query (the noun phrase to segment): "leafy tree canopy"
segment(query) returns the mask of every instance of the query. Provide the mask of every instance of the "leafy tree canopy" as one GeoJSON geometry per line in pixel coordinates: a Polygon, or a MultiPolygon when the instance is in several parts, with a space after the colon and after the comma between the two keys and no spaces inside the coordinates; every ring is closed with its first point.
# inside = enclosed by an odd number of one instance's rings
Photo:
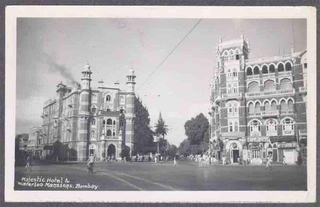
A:
{"type": "Polygon", "coordinates": [[[201,113],[200,114],[190,120],[187,121],[184,126],[185,128],[185,133],[191,145],[198,145],[202,142],[208,142],[209,136],[208,130],[209,128],[209,122],[207,118],[201,113]]]}

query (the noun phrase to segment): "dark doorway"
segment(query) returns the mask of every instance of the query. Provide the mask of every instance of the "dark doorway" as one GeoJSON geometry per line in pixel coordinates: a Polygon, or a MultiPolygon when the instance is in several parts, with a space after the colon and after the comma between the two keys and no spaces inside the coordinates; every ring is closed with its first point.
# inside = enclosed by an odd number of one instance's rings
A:
{"type": "Polygon", "coordinates": [[[238,163],[239,154],[239,150],[233,150],[233,163],[238,163]]]}
{"type": "Polygon", "coordinates": [[[273,162],[277,162],[277,149],[273,149],[273,154],[272,152],[273,156],[273,162]]]}
{"type": "Polygon", "coordinates": [[[114,156],[115,158],[116,154],[115,155],[116,150],[115,145],[111,144],[110,144],[107,151],[107,156],[111,157],[114,156]]]}

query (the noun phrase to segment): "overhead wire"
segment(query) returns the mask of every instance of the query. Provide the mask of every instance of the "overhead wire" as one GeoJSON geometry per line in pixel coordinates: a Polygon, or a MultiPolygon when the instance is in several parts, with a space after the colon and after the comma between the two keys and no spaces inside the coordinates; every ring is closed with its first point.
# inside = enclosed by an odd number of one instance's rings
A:
{"type": "Polygon", "coordinates": [[[189,35],[198,25],[201,21],[203,19],[200,19],[192,28],[181,40],[168,54],[160,63],[152,72],[146,79],[137,89],[137,91],[145,84],[156,71],[158,69],[162,66],[162,65],[169,57],[178,47],[189,35]]]}

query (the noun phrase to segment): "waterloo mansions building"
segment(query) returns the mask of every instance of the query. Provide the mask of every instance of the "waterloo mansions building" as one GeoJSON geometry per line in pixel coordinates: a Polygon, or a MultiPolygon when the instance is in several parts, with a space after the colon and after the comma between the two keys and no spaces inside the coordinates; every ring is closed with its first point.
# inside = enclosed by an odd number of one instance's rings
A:
{"type": "Polygon", "coordinates": [[[262,164],[266,157],[271,156],[273,162],[282,162],[284,158],[287,164],[292,164],[297,163],[298,158],[305,162],[307,146],[307,117],[306,113],[307,101],[307,51],[295,52],[292,45],[291,54],[255,59],[249,59],[250,45],[241,34],[241,39],[223,42],[220,38],[216,51],[216,65],[214,74],[211,85],[211,104],[210,111],[211,147],[218,159],[224,158],[231,163],[236,163],[240,160],[244,160],[256,164],[262,164]]]}
{"type": "Polygon", "coordinates": [[[93,153],[99,160],[104,159],[108,156],[116,159],[120,159],[120,154],[126,147],[131,154],[135,149],[134,121],[135,113],[135,106],[134,104],[137,99],[135,95],[135,80],[136,76],[133,69],[129,70],[126,83],[127,87],[127,91],[121,91],[117,82],[114,87],[104,87],[103,84],[97,88],[92,88],[91,83],[91,78],[92,72],[88,62],[84,67],[82,73],[81,84],[76,83],[73,87],[69,87],[61,83],[57,85],[56,94],[56,98],[48,100],[44,105],[42,114],[43,122],[38,139],[38,145],[40,145],[40,153],[42,157],[49,156],[65,160],[71,160],[84,161],[93,153]]]}

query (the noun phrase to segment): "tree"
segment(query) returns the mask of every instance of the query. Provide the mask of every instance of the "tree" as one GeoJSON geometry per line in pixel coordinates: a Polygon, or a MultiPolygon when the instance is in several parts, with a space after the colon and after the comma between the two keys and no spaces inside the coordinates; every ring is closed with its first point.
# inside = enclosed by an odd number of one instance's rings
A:
{"type": "Polygon", "coordinates": [[[147,108],[143,106],[141,101],[137,98],[135,100],[135,126],[134,130],[136,145],[136,151],[145,153],[144,152],[146,148],[149,148],[153,146],[153,132],[150,128],[150,121],[149,114],[147,108]]]}
{"type": "Polygon", "coordinates": [[[162,154],[163,154],[167,147],[167,142],[164,137],[166,136],[169,130],[168,127],[165,123],[165,122],[162,117],[161,112],[159,114],[159,118],[156,124],[155,125],[155,130],[154,132],[157,137],[159,137],[159,139],[157,145],[158,150],[156,150],[162,154]]]}
{"type": "Polygon", "coordinates": [[[193,155],[202,153],[207,150],[208,150],[209,146],[209,122],[207,118],[201,113],[200,114],[190,120],[187,121],[184,126],[185,128],[185,133],[187,137],[180,145],[179,148],[179,154],[188,155],[193,154],[193,155]]]}
{"type": "Polygon", "coordinates": [[[161,112],[159,113],[159,117],[158,121],[155,126],[156,130],[155,128],[155,133],[157,136],[161,135],[161,137],[163,140],[166,134],[167,136],[168,131],[169,131],[168,127],[165,123],[165,122],[162,118],[161,112]]]}
{"type": "Polygon", "coordinates": [[[184,126],[185,128],[185,133],[192,145],[199,145],[201,142],[208,141],[204,139],[209,139],[209,135],[208,131],[209,127],[209,122],[207,118],[201,113],[200,114],[190,120],[187,121],[184,126]],[[206,133],[206,137],[205,135],[206,133]]]}

